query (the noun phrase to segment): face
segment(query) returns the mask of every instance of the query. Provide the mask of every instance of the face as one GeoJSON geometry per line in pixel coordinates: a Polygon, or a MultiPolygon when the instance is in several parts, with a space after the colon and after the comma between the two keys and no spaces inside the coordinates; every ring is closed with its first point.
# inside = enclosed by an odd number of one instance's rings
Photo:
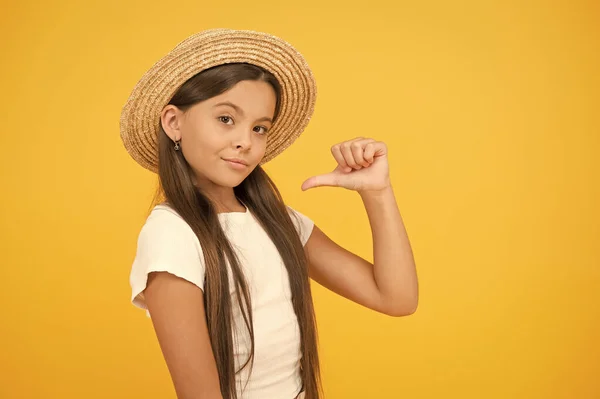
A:
{"type": "Polygon", "coordinates": [[[276,104],[276,93],[268,83],[261,81],[242,81],[223,94],[194,105],[184,113],[172,105],[165,107],[162,116],[162,122],[166,132],[173,141],[181,140],[181,151],[195,173],[197,185],[208,190],[220,187],[232,188],[240,184],[261,161],[265,153],[268,132],[272,125],[276,104]]]}

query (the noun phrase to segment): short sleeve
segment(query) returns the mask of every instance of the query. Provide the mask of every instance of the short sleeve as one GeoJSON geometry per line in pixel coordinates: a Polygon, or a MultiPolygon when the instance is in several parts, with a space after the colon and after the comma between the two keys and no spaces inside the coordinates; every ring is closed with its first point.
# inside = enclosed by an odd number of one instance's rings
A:
{"type": "Polygon", "coordinates": [[[130,276],[130,283],[132,291],[131,301],[137,307],[147,310],[144,295],[149,273],[165,271],[186,280],[203,289],[205,272],[203,253],[197,237],[191,228],[175,211],[169,208],[160,206],[153,209],[141,230],[138,238],[137,249],[130,276]]]}
{"type": "Polygon", "coordinates": [[[311,234],[314,227],[314,223],[311,219],[299,212],[295,210],[288,206],[291,218],[297,230],[303,246],[305,245],[309,238],[311,234]]]}

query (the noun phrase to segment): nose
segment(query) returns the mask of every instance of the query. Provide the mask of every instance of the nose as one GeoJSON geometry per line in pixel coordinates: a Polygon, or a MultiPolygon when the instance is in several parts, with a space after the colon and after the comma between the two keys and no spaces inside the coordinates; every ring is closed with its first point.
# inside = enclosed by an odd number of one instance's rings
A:
{"type": "Polygon", "coordinates": [[[252,145],[252,133],[251,129],[248,129],[244,127],[240,127],[234,134],[232,138],[232,146],[239,150],[249,150],[252,145]]]}

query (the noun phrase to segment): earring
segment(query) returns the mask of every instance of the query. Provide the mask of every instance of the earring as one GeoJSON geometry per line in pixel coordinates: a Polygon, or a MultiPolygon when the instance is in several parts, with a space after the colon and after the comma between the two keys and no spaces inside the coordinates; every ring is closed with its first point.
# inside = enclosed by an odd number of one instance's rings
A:
{"type": "Polygon", "coordinates": [[[175,151],[179,151],[180,149],[180,140],[176,140],[178,141],[175,141],[174,149],[175,151]]]}

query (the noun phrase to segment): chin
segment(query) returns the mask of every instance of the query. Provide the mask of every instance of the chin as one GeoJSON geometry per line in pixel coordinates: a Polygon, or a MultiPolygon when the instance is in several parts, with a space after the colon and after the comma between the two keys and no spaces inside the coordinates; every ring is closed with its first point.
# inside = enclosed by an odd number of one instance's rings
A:
{"type": "Polygon", "coordinates": [[[223,187],[228,187],[233,188],[238,186],[244,181],[247,176],[248,175],[242,175],[226,176],[220,175],[222,176],[215,176],[215,178],[210,180],[213,182],[213,183],[223,187]]]}

